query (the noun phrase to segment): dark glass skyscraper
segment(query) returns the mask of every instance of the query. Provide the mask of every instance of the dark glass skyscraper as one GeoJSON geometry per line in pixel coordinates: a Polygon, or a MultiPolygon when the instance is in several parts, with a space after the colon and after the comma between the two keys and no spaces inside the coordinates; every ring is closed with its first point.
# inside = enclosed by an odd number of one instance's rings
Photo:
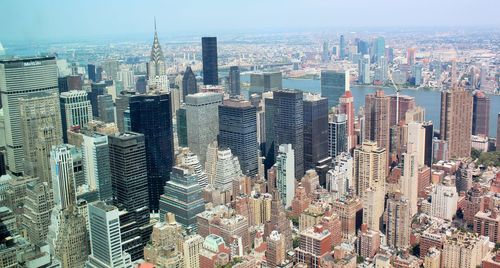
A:
{"type": "Polygon", "coordinates": [[[187,125],[186,110],[185,106],[181,106],[177,112],[176,115],[177,131],[178,143],[179,147],[188,147],[187,130],[187,125]]]}
{"type": "Polygon", "coordinates": [[[146,163],[148,175],[149,205],[150,210],[154,211],[158,211],[159,198],[163,191],[164,186],[169,177],[174,159],[173,156],[173,137],[171,107],[171,95],[168,93],[157,93],[149,95],[136,95],[131,97],[129,103],[131,131],[144,134],[146,149],[146,163]]]}
{"type": "Polygon", "coordinates": [[[339,55],[340,59],[344,59],[346,56],[346,45],[344,35],[342,35],[340,36],[339,51],[339,55]]]}
{"type": "Polygon", "coordinates": [[[279,145],[284,144],[291,144],[294,150],[295,160],[295,178],[300,179],[304,174],[304,141],[303,102],[303,92],[296,90],[279,90],[273,92],[274,104],[275,104],[274,127],[274,147],[275,157],[277,154],[279,145]]]}
{"type": "Polygon", "coordinates": [[[107,93],[106,86],[107,85],[103,82],[99,82],[101,83],[92,83],[91,86],[91,92],[88,92],[88,99],[90,100],[92,107],[92,113],[94,117],[99,117],[99,110],[98,97],[99,95],[103,95],[107,93]]]}
{"type": "Polygon", "coordinates": [[[315,94],[305,94],[303,102],[303,113],[304,135],[304,170],[314,169],[317,162],[327,157],[328,155],[328,99],[315,94]]]}
{"type": "Polygon", "coordinates": [[[88,64],[87,67],[88,78],[93,82],[96,82],[96,66],[92,64],[88,64]]]}
{"type": "Polygon", "coordinates": [[[223,105],[219,106],[219,134],[218,138],[219,142],[219,146],[225,147],[229,147],[234,155],[238,157],[242,172],[246,175],[253,176],[257,174],[258,168],[257,154],[258,150],[257,136],[256,109],[249,101],[237,100],[230,99],[223,102],[223,105]]]}
{"type": "Polygon", "coordinates": [[[337,106],[339,102],[339,98],[344,94],[346,90],[346,86],[348,87],[349,80],[348,75],[344,72],[329,70],[322,70],[321,73],[321,96],[327,98],[328,98],[328,107],[332,107],[337,106]]]}
{"type": "Polygon", "coordinates": [[[422,126],[424,129],[425,133],[425,137],[424,144],[425,144],[424,149],[424,164],[429,167],[431,167],[432,161],[432,151],[433,131],[433,121],[423,122],[422,126]]]}
{"type": "Polygon", "coordinates": [[[231,96],[238,96],[241,94],[240,85],[240,70],[238,66],[231,66],[229,70],[229,92],[231,96]]]}
{"type": "Polygon", "coordinates": [[[185,100],[186,95],[198,93],[196,78],[190,66],[188,66],[185,71],[182,82],[183,100],[185,100]]]}
{"type": "Polygon", "coordinates": [[[329,120],[328,125],[328,153],[330,157],[334,158],[343,152],[347,152],[347,143],[348,145],[347,138],[347,116],[344,114],[339,114],[335,115],[332,115],[329,120]]]}
{"type": "Polygon", "coordinates": [[[265,143],[263,153],[264,158],[265,156],[264,164],[266,171],[273,166],[275,162],[275,155],[274,151],[275,147],[274,144],[275,134],[274,119],[276,112],[276,106],[273,98],[264,98],[265,108],[265,143]]]}
{"type": "Polygon", "coordinates": [[[203,79],[204,85],[218,85],[218,78],[217,41],[217,37],[202,37],[202,49],[203,71],[203,79]]]}
{"type": "Polygon", "coordinates": [[[487,137],[489,134],[489,119],[490,105],[490,101],[489,97],[484,94],[483,92],[479,91],[474,95],[473,100],[473,109],[472,132],[473,135],[483,135],[487,137]]]}

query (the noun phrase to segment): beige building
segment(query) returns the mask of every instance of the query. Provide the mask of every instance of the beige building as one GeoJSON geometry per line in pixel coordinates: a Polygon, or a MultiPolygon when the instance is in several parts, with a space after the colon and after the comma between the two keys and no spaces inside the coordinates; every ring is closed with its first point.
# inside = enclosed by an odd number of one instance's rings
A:
{"type": "Polygon", "coordinates": [[[181,243],[183,243],[182,226],[175,221],[175,217],[172,213],[167,213],[166,218],[166,222],[159,222],[154,224],[150,242],[144,248],[144,260],[160,267],[184,267],[184,262],[183,255],[180,249],[181,243]]]}
{"type": "Polygon", "coordinates": [[[249,197],[249,218],[251,226],[263,224],[271,220],[271,206],[272,196],[269,194],[254,194],[249,197]]]}
{"type": "Polygon", "coordinates": [[[184,268],[199,268],[200,266],[200,262],[199,258],[200,252],[203,246],[204,239],[199,235],[191,235],[193,236],[185,237],[182,246],[184,261],[184,268]]]}
{"type": "Polygon", "coordinates": [[[28,238],[31,243],[39,246],[46,242],[50,220],[51,211],[54,203],[52,191],[47,182],[32,181],[26,185],[26,197],[24,202],[23,225],[26,230],[28,238]]]}
{"type": "Polygon", "coordinates": [[[399,193],[392,193],[389,198],[387,202],[387,210],[386,208],[387,217],[386,228],[387,244],[398,249],[407,249],[410,245],[411,221],[409,203],[407,199],[399,193]]]}
{"type": "Polygon", "coordinates": [[[363,200],[363,223],[367,224],[368,228],[375,230],[380,230],[380,222],[384,212],[384,200],[385,192],[383,187],[375,187],[373,188],[369,188],[365,190],[362,200],[363,200]]]}
{"type": "Polygon", "coordinates": [[[424,258],[424,268],[441,268],[441,251],[433,247],[434,248],[430,248],[424,258]]]}
{"type": "Polygon", "coordinates": [[[366,189],[369,188],[384,187],[387,171],[387,155],[386,149],[379,147],[376,142],[365,140],[362,145],[354,150],[354,178],[357,188],[357,192],[358,196],[363,196],[366,189]]]}
{"type": "Polygon", "coordinates": [[[442,258],[442,268],[453,268],[457,267],[466,268],[474,268],[481,265],[482,260],[490,250],[489,245],[490,243],[488,237],[480,236],[476,234],[472,233],[457,231],[447,238],[443,245],[442,258]]]}

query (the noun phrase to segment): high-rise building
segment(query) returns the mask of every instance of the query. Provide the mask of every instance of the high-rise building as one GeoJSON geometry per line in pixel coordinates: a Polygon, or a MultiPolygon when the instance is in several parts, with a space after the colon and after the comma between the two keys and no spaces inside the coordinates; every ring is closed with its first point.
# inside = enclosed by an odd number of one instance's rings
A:
{"type": "Polygon", "coordinates": [[[430,167],[432,163],[433,140],[434,133],[433,129],[433,125],[432,121],[428,121],[423,123],[422,128],[423,126],[425,134],[424,149],[424,164],[428,167],[430,167]]]}
{"type": "Polygon", "coordinates": [[[19,101],[21,130],[23,134],[24,164],[25,162],[24,170],[25,174],[40,178],[43,182],[51,183],[50,168],[50,151],[54,145],[58,145],[62,143],[62,130],[59,103],[59,99],[56,93],[48,93],[42,92],[34,94],[27,98],[21,98],[19,101]]]}
{"type": "Polygon", "coordinates": [[[146,160],[148,179],[149,203],[149,209],[153,211],[157,211],[159,198],[163,192],[163,188],[168,178],[172,168],[174,160],[173,153],[173,132],[171,108],[170,93],[155,93],[147,95],[136,95],[130,98],[130,111],[131,131],[143,134],[145,138],[146,152],[146,160]]]}
{"type": "Polygon", "coordinates": [[[462,89],[454,89],[441,92],[441,103],[440,126],[440,139],[448,142],[449,154],[450,158],[461,158],[470,156],[471,144],[473,101],[472,96],[466,91],[462,89]]]}
{"type": "Polygon", "coordinates": [[[409,215],[412,216],[417,213],[418,189],[418,167],[419,167],[417,159],[418,158],[417,153],[413,151],[406,152],[408,153],[403,153],[402,160],[402,172],[400,180],[401,188],[401,194],[407,199],[408,203],[409,215]]]}
{"type": "Polygon", "coordinates": [[[61,93],[60,97],[61,117],[62,124],[63,138],[64,142],[68,142],[67,134],[67,130],[74,126],[78,126],[82,128],[87,125],[87,123],[93,119],[93,115],[91,103],[87,97],[88,95],[86,91],[70,90],[72,91],[61,93]]]}
{"type": "Polygon", "coordinates": [[[224,101],[222,105],[218,107],[219,121],[219,133],[218,140],[219,146],[230,148],[233,154],[238,157],[243,173],[249,176],[256,176],[258,169],[258,149],[259,149],[257,141],[256,107],[252,106],[249,101],[230,99],[224,101]]]}
{"type": "Polygon", "coordinates": [[[407,112],[412,110],[417,109],[416,103],[415,102],[415,98],[410,96],[404,95],[399,95],[399,106],[398,103],[398,99],[397,95],[390,95],[390,126],[396,125],[403,121],[407,123],[414,120],[406,118],[407,112]],[[396,117],[397,118],[399,122],[396,121],[396,117]]]}
{"type": "Polygon", "coordinates": [[[431,216],[451,221],[456,212],[457,208],[457,202],[459,197],[455,186],[450,184],[449,178],[445,178],[443,183],[437,184],[434,188],[430,195],[432,199],[430,212],[431,216]],[[445,180],[448,179],[448,181],[445,180]]]}
{"type": "Polygon", "coordinates": [[[279,145],[284,144],[291,144],[294,151],[295,159],[295,178],[298,179],[302,178],[304,171],[304,163],[303,159],[304,155],[304,142],[303,99],[303,92],[296,90],[280,90],[273,92],[273,100],[275,105],[274,124],[274,149],[275,155],[277,155],[279,145]]]}
{"type": "Polygon", "coordinates": [[[416,48],[408,48],[407,53],[407,63],[408,65],[413,66],[415,63],[415,58],[416,48]]]}
{"type": "Polygon", "coordinates": [[[91,80],[93,82],[97,82],[96,79],[96,66],[93,64],[88,64],[87,67],[87,72],[89,80],[91,80]]]}
{"type": "Polygon", "coordinates": [[[409,205],[409,202],[398,193],[393,193],[395,194],[391,194],[387,202],[387,206],[386,210],[387,215],[386,230],[387,241],[388,245],[400,249],[407,249],[410,245],[411,221],[409,205]]]}
{"type": "Polygon", "coordinates": [[[240,86],[241,88],[240,81],[240,70],[238,66],[231,66],[229,70],[229,79],[228,84],[229,82],[229,92],[231,96],[238,96],[242,93],[241,92],[240,86]]]}
{"type": "Polygon", "coordinates": [[[28,98],[34,94],[36,95],[42,92],[46,92],[50,94],[58,92],[57,67],[55,57],[35,57],[28,58],[4,60],[0,60],[0,90],[2,106],[4,112],[4,116],[7,166],[8,171],[15,175],[22,175],[24,162],[23,138],[19,100],[22,98],[28,98]]]}
{"type": "Polygon", "coordinates": [[[218,85],[218,65],[217,42],[217,37],[202,37],[202,50],[203,72],[203,79],[204,85],[218,85]]]}
{"type": "Polygon", "coordinates": [[[100,114],[99,115],[100,109],[98,98],[99,96],[107,94],[107,85],[105,81],[101,81],[103,82],[96,83],[92,83],[91,85],[91,89],[88,93],[87,97],[91,104],[93,116],[99,118],[100,114]]]}
{"type": "Polygon", "coordinates": [[[221,148],[216,150],[215,159],[207,158],[206,166],[205,166],[207,174],[209,179],[209,183],[213,184],[214,188],[222,192],[228,192],[232,191],[233,187],[233,180],[240,178],[243,175],[241,169],[241,165],[240,165],[237,157],[233,155],[230,149],[226,148],[221,148]]]}
{"type": "Polygon", "coordinates": [[[182,246],[184,261],[184,268],[200,268],[200,253],[204,241],[202,237],[201,236],[196,234],[197,235],[190,235],[192,236],[185,237],[185,239],[182,246]]]}
{"type": "Polygon", "coordinates": [[[267,239],[268,247],[265,254],[266,254],[267,265],[272,268],[279,267],[286,259],[285,240],[282,234],[275,230],[273,230],[267,239]]]}
{"type": "Polygon", "coordinates": [[[182,148],[180,153],[176,156],[176,164],[182,166],[186,166],[192,168],[198,179],[198,181],[199,185],[203,188],[208,185],[208,177],[196,154],[192,153],[189,149],[190,148],[182,148]]]}
{"type": "Polygon", "coordinates": [[[150,59],[148,63],[148,85],[162,91],[168,89],[169,85],[167,76],[166,71],[166,67],[164,55],[159,41],[156,26],[156,21],[155,19],[154,31],[154,35],[153,46],[152,44],[150,59]]]}
{"type": "Polygon", "coordinates": [[[374,230],[368,229],[368,226],[364,223],[361,227],[361,231],[358,237],[358,253],[361,257],[365,258],[369,258],[371,259],[375,256],[379,249],[381,242],[381,234],[378,230],[374,230]]]}
{"type": "Polygon", "coordinates": [[[295,249],[295,262],[301,262],[307,265],[306,267],[317,268],[321,267],[321,259],[326,255],[330,254],[331,250],[332,242],[332,237],[330,231],[321,225],[316,225],[305,230],[300,233],[300,242],[299,247],[295,249]]]}
{"type": "Polygon", "coordinates": [[[347,145],[348,150],[351,151],[354,149],[357,144],[356,138],[357,139],[354,126],[355,126],[355,114],[354,99],[351,92],[348,87],[344,94],[339,100],[340,104],[340,112],[346,115],[347,145]]]}
{"type": "Polygon", "coordinates": [[[293,149],[291,144],[283,144],[279,146],[278,153],[275,166],[277,175],[276,182],[277,189],[283,204],[286,208],[291,207],[295,192],[295,176],[296,172],[294,172],[296,165],[294,165],[295,153],[293,149]]]}
{"type": "Polygon", "coordinates": [[[184,103],[186,100],[186,96],[190,94],[194,94],[198,93],[198,89],[197,84],[196,77],[192,70],[190,66],[187,66],[182,79],[182,89],[183,99],[184,103]]]}
{"type": "Polygon", "coordinates": [[[387,162],[386,149],[377,146],[377,143],[370,141],[365,141],[362,145],[354,150],[354,178],[357,194],[362,197],[365,189],[371,188],[384,187],[385,177],[387,173],[387,162]]]}
{"type": "Polygon", "coordinates": [[[414,85],[416,86],[420,86],[423,82],[422,74],[422,70],[423,66],[420,64],[415,64],[413,67],[413,73],[414,85]]]}
{"type": "Polygon", "coordinates": [[[490,99],[483,92],[479,91],[474,94],[473,99],[473,103],[472,134],[475,135],[482,135],[488,137],[489,135],[489,125],[490,103],[490,99]]]}
{"type": "Polygon", "coordinates": [[[500,228],[500,216],[498,213],[498,209],[494,208],[493,210],[489,211],[480,211],[475,214],[474,219],[474,225],[473,230],[480,235],[487,236],[491,242],[498,243],[500,240],[500,234],[498,231],[500,228]]]}
{"type": "Polygon", "coordinates": [[[339,57],[342,61],[346,56],[346,42],[344,36],[345,35],[340,35],[339,50],[339,57]]]}
{"type": "Polygon", "coordinates": [[[63,144],[53,147],[50,153],[52,180],[52,187],[54,194],[54,205],[59,207],[60,209],[64,209],[76,203],[76,191],[73,160],[71,151],[76,149],[73,145],[63,144]]]}
{"type": "Polygon", "coordinates": [[[183,105],[181,105],[176,114],[176,122],[177,142],[177,146],[180,147],[186,147],[188,146],[187,133],[187,122],[186,107],[183,103],[183,105]]]}
{"type": "Polygon", "coordinates": [[[109,159],[114,203],[119,204],[129,211],[134,211],[149,206],[147,186],[148,182],[145,145],[145,139],[143,134],[130,132],[108,136],[109,152],[109,159]]]}
{"type": "Polygon", "coordinates": [[[304,154],[304,170],[314,169],[318,161],[328,157],[328,133],[329,135],[328,126],[328,99],[320,96],[321,95],[309,94],[304,94],[303,105],[303,130],[304,136],[303,140],[304,144],[303,146],[304,154]]]}
{"type": "Polygon", "coordinates": [[[115,100],[116,114],[116,123],[118,128],[120,132],[125,132],[124,121],[124,113],[128,108],[129,110],[129,100],[131,96],[135,95],[136,91],[131,91],[123,90],[117,96],[115,100]]]}
{"type": "Polygon", "coordinates": [[[348,152],[348,140],[346,122],[347,116],[344,114],[329,114],[328,131],[328,153],[330,157],[334,158],[343,152],[348,152]]]}
{"type": "Polygon", "coordinates": [[[379,147],[385,148],[388,151],[390,148],[390,98],[385,95],[383,91],[378,91],[374,94],[367,94],[365,97],[365,139],[375,141],[379,147]]]}
{"type": "Polygon", "coordinates": [[[97,102],[99,113],[99,120],[104,122],[107,123],[115,122],[115,109],[113,100],[111,95],[109,94],[105,94],[103,95],[99,95],[97,98],[97,102]]]}
{"type": "Polygon", "coordinates": [[[339,99],[345,92],[349,91],[350,86],[349,77],[350,79],[349,71],[321,70],[321,96],[328,99],[328,107],[330,108],[338,105],[339,99]]]}
{"type": "Polygon", "coordinates": [[[444,241],[443,246],[441,262],[442,267],[456,267],[473,268],[481,265],[481,262],[485,256],[489,251],[488,247],[490,243],[488,237],[483,236],[479,236],[476,234],[471,232],[455,231],[449,238],[444,241]]]}
{"type": "Polygon", "coordinates": [[[99,200],[104,201],[111,200],[113,196],[112,193],[112,184],[110,168],[110,160],[109,153],[108,136],[98,133],[83,133],[83,142],[81,147],[83,153],[84,171],[87,185],[89,186],[90,190],[96,190],[99,195],[99,200]]]}
{"type": "Polygon", "coordinates": [[[183,263],[184,259],[181,250],[181,246],[183,241],[182,232],[182,226],[176,222],[175,216],[171,213],[168,213],[164,221],[156,223],[153,228],[151,239],[144,249],[144,260],[150,264],[166,267],[184,267],[183,263]]]}
{"type": "Polygon", "coordinates": [[[110,267],[123,268],[131,266],[131,262],[130,255],[122,251],[122,242],[120,224],[119,211],[116,207],[104,204],[106,203],[100,201],[88,204],[88,209],[90,230],[89,230],[91,249],[92,254],[88,256],[87,267],[97,268],[100,267],[110,267]]]}
{"type": "Polygon", "coordinates": [[[371,84],[370,69],[370,56],[368,55],[363,55],[363,56],[360,60],[359,58],[358,69],[358,82],[364,84],[371,84]]]}
{"type": "Polygon", "coordinates": [[[197,214],[202,212],[206,209],[202,195],[202,189],[198,182],[198,178],[193,169],[185,166],[175,166],[172,171],[170,180],[166,184],[164,193],[160,198],[160,220],[165,221],[165,215],[170,212],[175,215],[177,222],[181,224],[183,227],[193,231],[197,231],[197,214]]]}
{"type": "Polygon", "coordinates": [[[279,90],[283,89],[282,84],[282,72],[268,72],[260,73],[262,72],[250,73],[250,94],[257,93],[279,90]]]}
{"type": "Polygon", "coordinates": [[[26,229],[28,238],[31,243],[40,246],[44,244],[46,240],[48,232],[48,228],[50,223],[50,216],[54,203],[52,190],[47,182],[32,181],[26,184],[26,196],[24,201],[23,225],[26,229]]]}

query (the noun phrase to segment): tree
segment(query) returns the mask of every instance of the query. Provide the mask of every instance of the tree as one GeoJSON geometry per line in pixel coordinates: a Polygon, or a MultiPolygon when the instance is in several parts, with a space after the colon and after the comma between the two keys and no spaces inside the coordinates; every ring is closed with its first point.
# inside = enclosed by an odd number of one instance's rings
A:
{"type": "Polygon", "coordinates": [[[471,157],[474,159],[478,159],[480,156],[481,155],[481,151],[477,149],[473,148],[471,148],[471,157]]]}

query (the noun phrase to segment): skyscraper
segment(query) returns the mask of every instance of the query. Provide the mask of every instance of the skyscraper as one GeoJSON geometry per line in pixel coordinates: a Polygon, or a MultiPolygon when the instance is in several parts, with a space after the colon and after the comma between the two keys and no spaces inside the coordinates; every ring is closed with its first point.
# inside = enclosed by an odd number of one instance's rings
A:
{"type": "Polygon", "coordinates": [[[97,96],[97,102],[99,114],[99,120],[104,122],[107,123],[115,122],[115,108],[112,97],[110,94],[106,94],[102,95],[97,96]]]}
{"type": "Polygon", "coordinates": [[[231,96],[239,96],[241,93],[241,91],[240,86],[241,88],[240,81],[240,70],[238,66],[231,66],[229,70],[229,91],[231,96]]]}
{"type": "Polygon", "coordinates": [[[378,37],[375,41],[375,59],[379,65],[381,61],[381,57],[385,57],[385,41],[384,37],[378,37]]]}
{"type": "Polygon", "coordinates": [[[148,177],[149,205],[149,209],[153,211],[158,211],[158,201],[161,194],[163,194],[163,188],[169,176],[174,161],[173,152],[173,133],[171,109],[170,94],[166,93],[157,92],[147,95],[136,95],[130,98],[129,108],[130,106],[131,131],[143,134],[145,138],[146,152],[146,161],[148,177]]]}
{"type": "Polygon", "coordinates": [[[409,119],[411,118],[406,118],[406,113],[413,110],[417,108],[415,98],[410,96],[404,95],[399,95],[399,106],[398,101],[397,95],[390,95],[390,126],[396,125],[403,121],[407,123],[414,120],[409,119]],[[396,117],[397,118],[399,122],[396,121],[396,117]]]}
{"type": "Polygon", "coordinates": [[[52,190],[47,182],[32,181],[26,184],[26,195],[24,202],[23,224],[26,229],[29,241],[34,244],[39,246],[44,244],[46,240],[48,232],[48,228],[50,223],[50,216],[54,203],[52,190]]]}
{"type": "Polygon", "coordinates": [[[90,237],[91,249],[92,254],[90,255],[86,265],[93,268],[104,267],[110,267],[123,268],[131,266],[130,255],[122,251],[122,243],[120,225],[119,212],[117,208],[113,206],[107,205],[103,202],[99,201],[88,205],[89,221],[90,228],[89,233],[90,237]]]}
{"type": "Polygon", "coordinates": [[[96,83],[92,83],[91,86],[91,91],[89,92],[88,93],[87,97],[91,104],[93,116],[98,118],[100,116],[99,112],[100,112],[98,100],[98,97],[102,95],[107,94],[106,84],[103,80],[102,82],[96,83]]]}
{"type": "Polygon", "coordinates": [[[423,127],[425,132],[424,151],[424,163],[427,167],[431,167],[432,161],[432,152],[434,132],[433,129],[433,123],[430,121],[426,122],[424,122],[422,126],[423,127]]]}
{"type": "Polygon", "coordinates": [[[338,105],[339,99],[345,92],[349,91],[350,86],[349,77],[349,71],[348,71],[321,70],[321,96],[328,99],[328,107],[330,108],[338,105]]]}
{"type": "Polygon", "coordinates": [[[390,194],[390,197],[387,202],[387,216],[386,229],[387,241],[388,245],[395,247],[395,248],[404,249],[410,246],[411,221],[409,205],[408,201],[398,193],[390,194]]]}
{"type": "Polygon", "coordinates": [[[91,190],[97,190],[99,196],[99,200],[104,201],[112,200],[112,185],[110,169],[109,147],[108,142],[108,136],[97,133],[83,133],[83,141],[82,145],[84,168],[85,175],[87,184],[91,190]]]}
{"type": "Polygon", "coordinates": [[[198,178],[193,169],[185,166],[175,166],[172,171],[170,180],[166,184],[164,193],[160,198],[160,221],[165,221],[165,215],[169,212],[175,215],[176,221],[186,228],[195,231],[197,230],[197,215],[205,210],[205,206],[202,194],[202,189],[198,182],[198,178]]]}
{"type": "Polygon", "coordinates": [[[390,98],[387,96],[385,96],[383,91],[378,91],[374,94],[367,94],[365,97],[365,139],[371,140],[376,142],[378,146],[389,150],[390,140],[390,98]]]}
{"type": "Polygon", "coordinates": [[[376,142],[370,141],[365,141],[362,145],[354,150],[354,183],[356,187],[356,191],[359,196],[363,196],[363,192],[368,188],[384,187],[385,179],[387,172],[387,164],[386,149],[379,147],[376,142]]]}
{"type": "Polygon", "coordinates": [[[256,107],[252,106],[249,101],[229,99],[224,101],[223,105],[219,106],[219,131],[218,142],[220,147],[229,147],[235,156],[236,155],[239,159],[241,169],[245,175],[254,176],[257,174],[258,166],[258,152],[256,115],[256,107]]]}
{"type": "Polygon", "coordinates": [[[339,50],[339,57],[342,61],[346,56],[346,44],[345,40],[344,35],[340,35],[339,50]]]}
{"type": "Polygon", "coordinates": [[[166,66],[164,57],[158,37],[156,26],[156,19],[154,25],[154,37],[153,44],[151,49],[150,60],[148,63],[148,86],[154,87],[158,90],[165,90],[169,87],[168,83],[168,79],[166,73],[166,66]]]}
{"type": "Polygon", "coordinates": [[[21,130],[23,134],[24,161],[25,165],[24,170],[26,174],[40,178],[43,182],[51,183],[50,168],[50,151],[53,146],[61,144],[63,140],[62,135],[61,117],[59,103],[59,99],[56,93],[50,93],[40,92],[26,98],[19,99],[20,119],[21,130]]]}
{"type": "Polygon", "coordinates": [[[90,102],[87,98],[87,91],[70,90],[72,91],[61,93],[60,97],[61,117],[62,124],[63,138],[64,142],[68,142],[67,134],[67,130],[73,126],[78,126],[83,127],[87,125],[87,123],[93,119],[92,107],[90,102]]]}
{"type": "Polygon", "coordinates": [[[440,133],[440,139],[448,142],[449,154],[450,158],[458,158],[470,156],[471,144],[473,99],[469,92],[462,89],[453,89],[441,93],[440,133]]]}
{"type": "Polygon", "coordinates": [[[196,77],[193,72],[190,66],[187,66],[182,79],[182,89],[183,99],[184,103],[188,94],[193,94],[198,93],[198,91],[196,77]]]}
{"type": "Polygon", "coordinates": [[[88,64],[87,67],[87,71],[89,80],[91,80],[93,82],[97,82],[96,79],[96,66],[93,64],[88,64]]]}
{"type": "Polygon", "coordinates": [[[187,127],[187,136],[188,146],[192,152],[198,155],[201,163],[204,164],[206,158],[207,146],[214,141],[216,141],[219,130],[219,115],[218,113],[219,105],[222,104],[223,94],[207,92],[205,93],[198,93],[186,96],[185,102],[187,127]]]}
{"type": "Polygon", "coordinates": [[[295,174],[294,169],[297,165],[294,165],[294,151],[291,144],[281,144],[278,150],[278,154],[276,158],[276,164],[275,164],[277,176],[276,180],[276,184],[279,195],[283,205],[287,208],[292,205],[292,201],[294,197],[295,191],[295,174]]]}
{"type": "MultiPolygon", "coordinates": [[[[232,191],[233,187],[233,180],[237,179],[242,176],[243,176],[238,159],[237,157],[233,155],[230,149],[226,148],[220,148],[216,150],[216,159],[207,159],[207,163],[214,163],[211,165],[206,165],[206,171],[209,178],[209,183],[213,184],[214,188],[222,192],[227,192],[232,191]]],[[[234,193],[235,195],[238,193],[234,193]]]]}
{"type": "Polygon", "coordinates": [[[304,94],[303,105],[303,130],[304,136],[303,140],[304,146],[303,148],[304,152],[304,169],[306,170],[315,168],[317,162],[327,157],[328,157],[328,99],[314,94],[304,94]]]}
{"type": "Polygon", "coordinates": [[[347,143],[347,147],[349,151],[353,150],[357,144],[357,139],[354,127],[355,123],[355,114],[354,99],[351,92],[348,87],[344,94],[339,100],[340,104],[340,113],[346,114],[346,121],[347,143]]]}
{"type": "Polygon", "coordinates": [[[363,55],[363,56],[359,61],[358,66],[358,82],[364,84],[371,84],[370,69],[370,56],[368,55],[363,55]]]}
{"type": "Polygon", "coordinates": [[[479,91],[474,94],[473,99],[473,108],[472,131],[472,135],[483,135],[488,137],[489,133],[489,119],[490,105],[490,101],[489,97],[485,95],[482,91],[479,91]]]}
{"type": "Polygon", "coordinates": [[[273,95],[276,112],[274,116],[274,149],[276,156],[278,153],[278,147],[282,144],[291,144],[294,151],[295,161],[295,178],[300,179],[304,173],[304,148],[303,150],[304,141],[303,100],[303,92],[296,90],[279,90],[273,92],[273,95]]]}
{"type": "Polygon", "coordinates": [[[328,127],[328,155],[333,158],[342,153],[348,151],[348,140],[346,122],[346,118],[347,118],[345,114],[332,114],[329,116],[328,127]]]}
{"type": "Polygon", "coordinates": [[[7,168],[13,175],[21,175],[23,171],[23,159],[24,155],[23,146],[23,134],[21,128],[21,124],[19,99],[28,97],[39,92],[58,93],[57,67],[55,57],[34,57],[30,58],[4,60],[0,60],[0,91],[2,106],[5,118],[5,132],[7,168]]]}
{"type": "Polygon", "coordinates": [[[416,48],[408,48],[407,53],[407,64],[411,66],[415,64],[415,58],[416,48]]]}
{"type": "Polygon", "coordinates": [[[218,67],[217,44],[217,37],[202,37],[202,49],[203,71],[203,79],[204,85],[218,85],[218,67]]]}
{"type": "Polygon", "coordinates": [[[208,177],[199,160],[196,154],[192,153],[189,149],[190,148],[182,148],[180,153],[176,156],[176,163],[177,165],[186,166],[193,169],[198,179],[198,182],[202,188],[206,187],[208,184],[208,177]]]}
{"type": "Polygon", "coordinates": [[[131,96],[135,95],[135,91],[132,91],[122,90],[115,100],[116,112],[116,123],[118,128],[120,132],[125,132],[124,121],[124,113],[128,108],[129,110],[129,100],[131,96]]]}
{"type": "Polygon", "coordinates": [[[179,109],[176,114],[176,127],[178,143],[177,145],[180,147],[186,147],[188,146],[187,135],[187,126],[186,109],[185,105],[181,105],[179,109]]]}
{"type": "Polygon", "coordinates": [[[134,210],[149,206],[147,184],[148,186],[148,180],[145,145],[145,139],[143,134],[131,132],[117,134],[108,136],[109,148],[109,155],[111,176],[113,192],[113,199],[116,204],[120,204],[129,211],[134,211],[134,210]]]}
{"type": "Polygon", "coordinates": [[[73,145],[63,144],[53,148],[50,154],[52,178],[52,187],[54,194],[54,205],[59,207],[61,209],[65,209],[70,206],[75,205],[76,201],[76,190],[74,174],[72,154],[71,151],[76,149],[73,145]]]}

